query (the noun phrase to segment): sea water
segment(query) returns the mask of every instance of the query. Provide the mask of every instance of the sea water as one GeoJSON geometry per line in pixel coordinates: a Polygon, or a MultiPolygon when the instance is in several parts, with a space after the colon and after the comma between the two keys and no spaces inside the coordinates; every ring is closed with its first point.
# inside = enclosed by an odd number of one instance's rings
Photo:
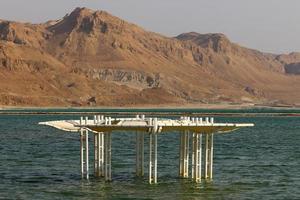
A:
{"type": "MultiPolygon", "coordinates": [[[[221,199],[300,199],[300,117],[216,117],[214,122],[255,123],[255,127],[241,129],[231,133],[214,136],[214,167],[213,181],[196,184],[189,179],[178,179],[179,135],[175,132],[158,135],[158,184],[149,186],[147,177],[148,136],[145,141],[145,178],[135,178],[135,133],[115,132],[112,136],[112,182],[106,182],[101,178],[93,178],[93,172],[92,147],[90,158],[90,180],[82,180],[80,173],[80,162],[79,135],[75,133],[70,133],[39,125],[38,122],[43,121],[66,119],[76,119],[80,116],[60,115],[4,115],[0,114],[0,199],[100,199],[221,199]]],[[[238,112],[234,111],[220,111],[222,112],[238,112]]],[[[277,110],[273,112],[287,112],[277,110]]],[[[254,112],[249,110],[241,112],[254,112]]],[[[211,112],[215,110],[204,110],[211,112]]]]}

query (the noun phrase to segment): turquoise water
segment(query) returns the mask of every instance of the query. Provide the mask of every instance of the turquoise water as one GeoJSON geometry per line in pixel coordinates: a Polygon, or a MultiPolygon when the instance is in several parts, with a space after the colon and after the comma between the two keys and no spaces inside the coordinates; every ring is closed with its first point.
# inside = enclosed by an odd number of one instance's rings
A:
{"type": "Polygon", "coordinates": [[[214,182],[204,182],[200,184],[194,184],[189,179],[178,179],[178,142],[179,138],[177,132],[158,136],[158,185],[147,185],[147,173],[145,179],[135,178],[135,138],[132,134],[119,132],[113,134],[112,153],[112,171],[113,179],[112,183],[106,183],[101,179],[91,177],[89,181],[81,180],[79,161],[79,138],[77,134],[68,133],[36,124],[40,121],[63,119],[72,119],[72,116],[54,115],[0,115],[0,199],[300,199],[300,117],[216,117],[215,122],[239,122],[256,123],[255,127],[242,129],[230,134],[216,135],[214,141],[214,182]]]}

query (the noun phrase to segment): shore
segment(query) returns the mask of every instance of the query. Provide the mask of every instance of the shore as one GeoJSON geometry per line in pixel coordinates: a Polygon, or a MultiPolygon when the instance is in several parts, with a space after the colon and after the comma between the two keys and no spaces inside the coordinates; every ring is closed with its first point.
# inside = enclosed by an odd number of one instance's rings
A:
{"type": "Polygon", "coordinates": [[[151,105],[133,106],[117,107],[119,106],[114,107],[106,106],[84,107],[54,107],[49,106],[43,107],[36,106],[38,107],[30,106],[0,106],[0,110],[41,110],[46,109],[44,110],[51,109],[75,109],[73,110],[80,109],[92,110],[97,109],[125,109],[123,110],[132,109],[226,109],[230,110],[243,109],[265,108],[274,109],[300,109],[300,106],[282,105],[271,106],[269,105],[244,104],[193,104],[175,105],[169,104],[171,105],[167,105],[161,104],[163,105],[151,105]]]}
{"type": "Polygon", "coordinates": [[[80,116],[85,115],[89,116],[94,115],[106,115],[108,114],[112,116],[129,116],[134,115],[145,114],[148,116],[175,116],[173,117],[185,115],[192,116],[198,116],[200,115],[204,117],[209,116],[216,116],[245,117],[250,117],[259,116],[263,117],[272,116],[277,116],[300,117],[300,107],[291,107],[265,106],[261,105],[239,104],[208,104],[194,105],[190,105],[174,106],[170,105],[166,106],[161,105],[156,107],[152,106],[126,107],[14,107],[8,106],[0,108],[0,115],[69,115],[80,116]],[[257,111],[253,111],[253,109],[258,109],[257,111]],[[251,110],[248,113],[247,110],[251,110]]]}

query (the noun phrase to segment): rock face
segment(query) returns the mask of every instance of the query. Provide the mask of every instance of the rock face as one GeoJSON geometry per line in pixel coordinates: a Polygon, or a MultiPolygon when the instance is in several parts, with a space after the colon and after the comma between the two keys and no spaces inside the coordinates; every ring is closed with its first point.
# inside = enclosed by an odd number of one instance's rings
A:
{"type": "Polygon", "coordinates": [[[86,72],[87,76],[92,79],[101,80],[109,82],[113,82],[117,84],[123,84],[130,85],[131,87],[142,88],[140,89],[159,87],[159,84],[160,78],[159,74],[152,74],[148,73],[129,70],[119,69],[94,69],[86,72]]]}
{"type": "Polygon", "coordinates": [[[300,62],[298,63],[294,63],[286,64],[285,67],[285,72],[288,74],[300,75],[300,62]]]}
{"type": "Polygon", "coordinates": [[[294,52],[287,55],[280,55],[275,58],[280,61],[284,66],[284,69],[287,74],[299,75],[300,73],[300,53],[299,53],[294,52]]]}
{"type": "Polygon", "coordinates": [[[233,43],[223,34],[213,34],[185,33],[173,38],[166,37],[155,33],[146,31],[136,25],[127,22],[104,11],[94,11],[84,8],[76,8],[72,13],[59,20],[47,22],[43,24],[27,24],[0,20],[0,105],[35,106],[134,106],[167,104],[210,103],[238,103],[279,104],[300,105],[300,78],[299,73],[300,53],[293,53],[286,55],[269,54],[245,48],[233,43]]]}

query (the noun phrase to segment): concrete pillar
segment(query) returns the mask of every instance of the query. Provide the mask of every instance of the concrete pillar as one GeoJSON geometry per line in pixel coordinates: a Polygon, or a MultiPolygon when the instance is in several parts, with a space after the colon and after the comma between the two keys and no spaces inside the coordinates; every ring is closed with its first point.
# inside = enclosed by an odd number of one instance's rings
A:
{"type": "Polygon", "coordinates": [[[204,177],[206,179],[208,179],[208,175],[209,161],[209,138],[208,134],[205,134],[205,156],[204,171],[205,172],[204,177]]]}
{"type": "MultiPolygon", "coordinates": [[[[81,126],[80,131],[80,159],[81,171],[81,175],[83,179],[84,173],[84,143],[83,145],[84,141],[84,136],[83,129],[81,126]]],[[[84,124],[83,123],[83,119],[81,116],[80,121],[80,125],[84,124]]]]}
{"type": "Polygon", "coordinates": [[[141,175],[144,176],[144,132],[142,132],[141,135],[141,149],[140,147],[141,155],[141,175]]]}
{"type": "Polygon", "coordinates": [[[196,162],[195,161],[196,151],[195,153],[196,146],[196,142],[195,144],[196,140],[196,133],[192,133],[192,150],[191,163],[192,161],[191,166],[192,164],[191,171],[191,178],[194,179],[195,169],[196,162]]]}
{"type": "Polygon", "coordinates": [[[140,166],[139,167],[140,163],[140,159],[139,161],[140,157],[139,159],[140,149],[139,151],[140,146],[139,141],[140,143],[139,134],[140,133],[136,132],[136,176],[139,176],[139,172],[140,166]]]}
{"type": "Polygon", "coordinates": [[[94,115],[94,119],[93,123],[96,124],[97,124],[97,117],[98,116],[94,115]]]}
{"type": "Polygon", "coordinates": [[[94,136],[94,173],[96,177],[104,176],[104,146],[103,139],[104,141],[103,134],[104,133],[95,133],[94,136]]]}
{"type": "Polygon", "coordinates": [[[99,133],[99,145],[100,143],[99,148],[99,168],[100,176],[104,176],[105,175],[104,171],[105,173],[104,158],[104,133],[99,133]]]}
{"type": "Polygon", "coordinates": [[[82,178],[90,179],[89,178],[89,152],[88,135],[88,131],[81,128],[80,133],[80,154],[81,172],[82,178]]]}
{"type": "Polygon", "coordinates": [[[189,139],[189,131],[185,131],[181,133],[180,132],[180,137],[179,154],[180,154],[179,159],[179,176],[182,177],[187,178],[189,175],[189,139]]]}
{"type": "Polygon", "coordinates": [[[150,184],[155,183],[157,183],[157,134],[155,133],[150,133],[149,136],[149,182],[150,184]]]}
{"type": "Polygon", "coordinates": [[[186,178],[189,176],[189,133],[190,132],[186,131],[184,133],[184,162],[183,169],[184,167],[183,177],[186,178]]]}
{"type": "Polygon", "coordinates": [[[154,134],[154,183],[157,183],[157,134],[154,134]]]}
{"type": "Polygon", "coordinates": [[[149,169],[149,184],[151,184],[153,180],[152,179],[152,149],[153,137],[151,132],[149,135],[149,167],[148,165],[149,169]]]}
{"type": "Polygon", "coordinates": [[[202,134],[198,134],[197,137],[198,142],[197,147],[197,163],[196,167],[197,171],[196,182],[201,182],[202,174],[202,134]]]}
{"type": "Polygon", "coordinates": [[[142,132],[137,132],[136,135],[136,175],[139,177],[144,175],[144,133],[142,132]]]}
{"type": "Polygon", "coordinates": [[[206,135],[205,154],[205,179],[212,179],[213,171],[213,134],[211,133],[207,134],[206,135]]]}
{"type": "Polygon", "coordinates": [[[213,176],[213,134],[210,134],[210,157],[209,162],[210,160],[209,171],[209,179],[212,180],[213,176]]]}
{"type": "Polygon", "coordinates": [[[105,179],[106,181],[110,181],[112,180],[111,175],[111,132],[108,132],[104,133],[104,151],[105,157],[104,161],[105,165],[105,179]]]}
{"type": "Polygon", "coordinates": [[[98,133],[94,133],[94,176],[97,176],[95,177],[99,176],[99,155],[98,157],[99,149],[99,143],[98,139],[99,135],[98,133]]]}
{"type": "Polygon", "coordinates": [[[86,158],[85,163],[86,163],[85,167],[86,167],[85,171],[86,175],[86,179],[89,179],[89,143],[88,143],[89,141],[88,130],[85,130],[85,155],[86,153],[85,158],[86,158]]]}
{"type": "Polygon", "coordinates": [[[103,155],[101,151],[101,148],[103,148],[102,145],[102,141],[101,134],[103,133],[98,133],[97,136],[98,134],[97,141],[98,145],[97,152],[97,163],[98,169],[97,173],[98,172],[97,176],[99,177],[102,176],[101,166],[102,162],[101,164],[101,160],[103,156],[103,155]]]}
{"type": "MultiPolygon", "coordinates": [[[[86,179],[89,179],[89,133],[87,129],[85,129],[85,167],[86,179]]],[[[85,117],[85,125],[89,124],[88,123],[88,117],[85,117]]]]}
{"type": "Polygon", "coordinates": [[[209,117],[206,117],[205,119],[205,123],[208,124],[209,122],[209,117]]]}
{"type": "Polygon", "coordinates": [[[202,151],[202,134],[194,133],[193,142],[193,160],[192,170],[193,172],[192,179],[197,183],[201,182],[201,169],[202,151]]]}
{"type": "Polygon", "coordinates": [[[185,146],[184,139],[184,133],[182,132],[178,133],[180,134],[179,152],[179,177],[183,177],[184,171],[184,147],[185,149],[184,144],[185,146]]]}

